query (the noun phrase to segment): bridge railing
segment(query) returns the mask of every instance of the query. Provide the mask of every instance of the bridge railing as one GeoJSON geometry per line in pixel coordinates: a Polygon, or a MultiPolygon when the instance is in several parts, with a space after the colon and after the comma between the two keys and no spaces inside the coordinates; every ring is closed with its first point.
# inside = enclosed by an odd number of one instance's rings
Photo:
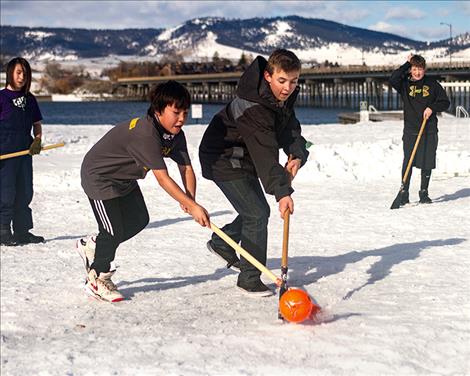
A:
{"type": "MultiPolygon", "coordinates": [[[[171,79],[181,81],[214,81],[222,79],[227,80],[237,80],[242,74],[242,72],[223,72],[225,73],[191,74],[181,75],[159,76],[127,77],[117,78],[117,84],[152,82],[157,82],[171,79]]],[[[354,73],[367,75],[369,73],[390,73],[397,68],[397,65],[384,65],[374,66],[352,65],[347,66],[331,67],[315,67],[302,69],[301,74],[301,79],[303,76],[328,74],[329,75],[338,75],[354,73]]],[[[470,61],[466,62],[456,62],[451,65],[440,63],[432,63],[427,65],[427,71],[455,71],[465,69],[470,70],[470,61]]]]}
{"type": "MultiPolygon", "coordinates": [[[[359,72],[363,73],[372,72],[384,72],[396,70],[399,65],[395,64],[393,65],[389,64],[387,65],[368,66],[366,65],[347,65],[335,67],[336,66],[329,66],[327,67],[321,66],[303,69],[302,68],[302,73],[326,73],[359,72]]],[[[429,63],[425,66],[427,70],[453,70],[465,68],[470,68],[470,61],[462,61],[460,62],[453,62],[451,66],[447,63],[429,63]]]]}

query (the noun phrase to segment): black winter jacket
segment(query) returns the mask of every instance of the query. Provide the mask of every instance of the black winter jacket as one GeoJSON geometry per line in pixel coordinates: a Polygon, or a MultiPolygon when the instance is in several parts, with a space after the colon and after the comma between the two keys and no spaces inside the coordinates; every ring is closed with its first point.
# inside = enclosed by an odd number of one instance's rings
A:
{"type": "Polygon", "coordinates": [[[450,102],[445,91],[442,87],[435,79],[425,75],[420,81],[412,81],[409,77],[409,71],[411,64],[408,61],[392,73],[390,80],[391,85],[401,95],[404,105],[404,133],[418,135],[423,118],[424,111],[427,107],[431,108],[433,112],[428,120],[425,128],[427,133],[438,133],[437,122],[438,124],[436,113],[444,111],[449,107],[450,102]]]}
{"type": "Polygon", "coordinates": [[[267,62],[263,57],[258,56],[244,73],[240,79],[237,90],[237,96],[218,113],[214,117],[207,128],[200,144],[199,153],[203,176],[208,179],[218,181],[232,180],[242,178],[248,175],[259,177],[266,193],[274,195],[277,201],[293,192],[288,175],[283,166],[279,164],[279,148],[283,149],[285,153],[301,160],[302,166],[306,162],[308,155],[306,148],[306,141],[301,135],[301,127],[295,115],[293,107],[299,88],[294,91],[282,107],[279,106],[270,88],[263,75],[267,62]]]}

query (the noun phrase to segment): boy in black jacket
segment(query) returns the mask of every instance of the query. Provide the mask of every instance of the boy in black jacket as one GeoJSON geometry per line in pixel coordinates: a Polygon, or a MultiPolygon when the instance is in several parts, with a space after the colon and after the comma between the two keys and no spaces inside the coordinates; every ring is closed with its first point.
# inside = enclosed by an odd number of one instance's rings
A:
{"type": "MultiPolygon", "coordinates": [[[[306,140],[301,136],[301,129],[293,108],[299,89],[297,85],[301,66],[300,62],[295,53],[282,49],[273,52],[267,61],[259,55],[240,78],[237,90],[237,95],[224,109],[214,116],[205,133],[201,142],[199,153],[203,177],[214,181],[239,214],[233,222],[223,227],[223,231],[247,250],[262,264],[266,265],[267,243],[267,229],[270,210],[259,181],[260,179],[266,193],[274,195],[279,204],[281,216],[288,210],[293,214],[294,204],[292,197],[291,177],[295,177],[298,170],[307,160],[306,140]],[[279,164],[279,151],[281,147],[291,159],[285,167],[279,164]]],[[[259,271],[243,258],[239,260],[234,251],[214,233],[207,245],[210,251],[216,253],[228,262],[228,267],[240,269],[237,286],[250,294],[265,296],[272,295],[272,291],[261,282],[259,271]]]]}
{"type": "MultiPolygon", "coordinates": [[[[425,75],[426,62],[422,56],[410,54],[406,63],[392,73],[390,80],[391,85],[399,92],[403,100],[404,108],[404,126],[403,141],[404,157],[402,171],[403,177],[408,163],[423,119],[428,119],[412,165],[421,169],[421,187],[419,193],[420,203],[431,203],[428,193],[428,188],[432,169],[436,167],[436,153],[438,142],[438,133],[436,113],[444,111],[449,107],[450,103],[445,91],[435,79],[425,75]]],[[[405,191],[402,196],[401,206],[409,203],[409,188],[412,170],[410,169],[407,179],[404,184],[405,191]]]]}

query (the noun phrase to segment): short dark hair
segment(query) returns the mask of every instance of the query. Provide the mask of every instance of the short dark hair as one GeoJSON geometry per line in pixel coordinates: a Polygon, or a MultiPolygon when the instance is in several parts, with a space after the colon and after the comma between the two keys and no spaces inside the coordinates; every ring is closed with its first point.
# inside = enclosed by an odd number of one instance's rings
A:
{"type": "Polygon", "coordinates": [[[414,66],[419,67],[425,69],[426,67],[426,61],[423,56],[417,55],[413,55],[410,60],[411,67],[412,66],[414,66]]]}
{"type": "Polygon", "coordinates": [[[187,89],[181,84],[173,80],[169,80],[165,82],[156,85],[150,90],[149,95],[150,106],[148,110],[148,115],[153,116],[156,111],[160,113],[163,111],[166,106],[174,104],[177,109],[189,109],[191,102],[191,98],[187,89]]]}
{"type": "Polygon", "coordinates": [[[268,60],[267,65],[265,69],[271,76],[273,74],[276,68],[283,70],[284,72],[301,71],[301,63],[297,56],[292,52],[288,50],[284,49],[277,49],[272,52],[268,60]]]}
{"type": "Polygon", "coordinates": [[[15,68],[17,65],[21,65],[23,69],[24,73],[25,82],[21,90],[23,92],[26,94],[29,93],[31,85],[32,77],[31,69],[30,65],[27,60],[21,57],[16,57],[9,61],[6,67],[6,86],[14,84],[13,77],[15,68]]]}

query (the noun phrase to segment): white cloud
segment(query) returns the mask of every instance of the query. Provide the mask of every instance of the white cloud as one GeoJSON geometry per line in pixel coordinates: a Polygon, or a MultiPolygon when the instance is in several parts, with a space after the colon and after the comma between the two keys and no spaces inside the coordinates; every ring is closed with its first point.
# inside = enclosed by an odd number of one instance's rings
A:
{"type": "Polygon", "coordinates": [[[447,17],[452,13],[450,9],[446,8],[438,8],[436,12],[437,15],[441,17],[447,17]]]}
{"type": "Polygon", "coordinates": [[[319,1],[184,1],[49,1],[42,0],[36,1],[27,0],[21,1],[2,0],[2,24],[6,25],[63,27],[98,28],[115,28],[119,29],[132,27],[141,28],[145,27],[160,28],[172,27],[192,18],[210,16],[215,17],[238,18],[269,17],[293,15],[297,15],[309,18],[322,18],[348,24],[357,23],[372,13],[368,7],[359,7],[351,6],[345,11],[345,3],[334,1],[327,2],[319,1]],[[31,14],[35,17],[24,17],[31,14]]]}
{"type": "Polygon", "coordinates": [[[383,32],[391,33],[395,33],[398,31],[402,32],[402,28],[398,26],[394,25],[388,23],[383,21],[380,21],[375,24],[369,26],[368,28],[372,30],[383,32]]]}
{"type": "Polygon", "coordinates": [[[405,20],[406,19],[420,19],[424,17],[425,13],[420,10],[415,8],[405,7],[394,7],[389,9],[388,9],[386,13],[385,14],[385,18],[386,20],[395,19],[405,20]]]}
{"type": "Polygon", "coordinates": [[[429,41],[436,40],[440,40],[449,38],[449,31],[448,29],[425,27],[420,27],[415,30],[415,33],[418,35],[420,40],[425,40],[429,41]]]}
{"type": "Polygon", "coordinates": [[[403,37],[415,40],[426,41],[445,39],[449,37],[449,30],[441,27],[420,27],[406,28],[402,25],[396,24],[392,24],[382,21],[380,21],[375,24],[369,26],[368,28],[372,30],[389,33],[395,34],[403,37]]]}
{"type": "Polygon", "coordinates": [[[461,9],[464,14],[470,16],[470,2],[466,1],[462,1],[464,2],[458,2],[458,6],[460,10],[461,9]]]}

